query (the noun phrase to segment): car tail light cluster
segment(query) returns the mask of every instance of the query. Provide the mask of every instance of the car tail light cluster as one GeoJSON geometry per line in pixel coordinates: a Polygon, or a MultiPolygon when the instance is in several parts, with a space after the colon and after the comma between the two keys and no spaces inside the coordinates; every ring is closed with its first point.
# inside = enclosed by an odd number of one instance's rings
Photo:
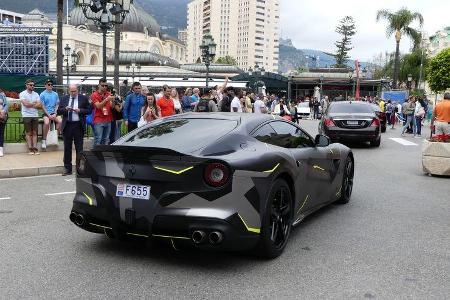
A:
{"type": "Polygon", "coordinates": [[[374,118],[371,124],[372,127],[375,127],[380,126],[380,120],[378,118],[374,118]]]}
{"type": "Polygon", "coordinates": [[[223,186],[227,182],[229,178],[230,172],[228,167],[221,163],[211,163],[206,166],[204,173],[204,178],[207,184],[214,187],[219,187],[223,186]]]}
{"type": "Polygon", "coordinates": [[[324,125],[327,127],[329,127],[336,126],[332,119],[330,118],[326,118],[324,121],[324,125]]]}

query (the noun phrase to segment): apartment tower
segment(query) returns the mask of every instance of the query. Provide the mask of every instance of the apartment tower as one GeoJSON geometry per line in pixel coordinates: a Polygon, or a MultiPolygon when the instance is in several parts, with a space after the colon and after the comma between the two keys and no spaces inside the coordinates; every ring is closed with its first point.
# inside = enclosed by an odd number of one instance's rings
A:
{"type": "Polygon", "coordinates": [[[188,4],[187,29],[187,62],[196,63],[201,56],[200,46],[204,34],[210,33],[217,45],[216,52],[216,58],[228,55],[236,59],[239,68],[246,70],[255,66],[264,67],[266,71],[278,72],[279,44],[279,17],[280,11],[279,0],[194,0],[188,4]]]}

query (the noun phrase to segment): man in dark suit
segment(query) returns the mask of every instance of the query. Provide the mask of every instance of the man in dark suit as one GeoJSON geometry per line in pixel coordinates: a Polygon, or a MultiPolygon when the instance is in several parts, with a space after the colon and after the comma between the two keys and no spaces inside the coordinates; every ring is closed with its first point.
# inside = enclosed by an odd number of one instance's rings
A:
{"type": "Polygon", "coordinates": [[[83,148],[83,140],[86,124],[85,116],[91,112],[91,106],[87,97],[78,93],[78,89],[77,85],[69,85],[69,94],[63,97],[58,108],[58,114],[63,116],[61,128],[64,141],[64,165],[65,169],[62,175],[64,176],[72,174],[72,143],[74,143],[76,152],[76,162],[78,165],[79,159],[79,155],[83,148]]]}

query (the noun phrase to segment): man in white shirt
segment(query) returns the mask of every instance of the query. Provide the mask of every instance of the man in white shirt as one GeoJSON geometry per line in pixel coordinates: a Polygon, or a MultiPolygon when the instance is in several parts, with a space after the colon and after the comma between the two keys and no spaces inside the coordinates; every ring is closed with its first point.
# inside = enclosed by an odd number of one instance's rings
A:
{"type": "Polygon", "coordinates": [[[233,90],[229,90],[229,96],[233,98],[231,102],[230,108],[230,112],[238,112],[242,113],[243,112],[241,104],[239,98],[235,95],[235,91],[233,90]]]}
{"type": "Polygon", "coordinates": [[[260,114],[265,113],[267,113],[267,108],[263,100],[261,100],[261,97],[257,97],[257,99],[254,103],[253,105],[254,109],[254,113],[260,114]]]}
{"type": "Polygon", "coordinates": [[[21,112],[25,129],[26,135],[26,140],[29,150],[29,155],[40,155],[37,147],[38,117],[38,109],[41,103],[39,94],[34,91],[35,84],[33,80],[29,79],[25,83],[27,89],[20,93],[19,97],[21,102],[21,112]]]}

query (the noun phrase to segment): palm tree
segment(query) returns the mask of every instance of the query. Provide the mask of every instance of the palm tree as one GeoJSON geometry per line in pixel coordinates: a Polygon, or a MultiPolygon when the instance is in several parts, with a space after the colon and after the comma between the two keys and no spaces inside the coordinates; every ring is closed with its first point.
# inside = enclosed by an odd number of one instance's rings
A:
{"type": "Polygon", "coordinates": [[[63,16],[64,4],[64,0],[57,0],[57,55],[57,60],[56,58],[57,65],[56,69],[57,77],[57,82],[60,86],[61,85],[63,81],[63,31],[63,16]]]}
{"type": "Polygon", "coordinates": [[[393,83],[393,88],[397,88],[397,84],[399,71],[399,56],[400,52],[399,48],[400,42],[402,35],[405,35],[411,38],[416,43],[419,38],[419,41],[421,36],[418,31],[410,27],[411,23],[417,20],[422,27],[423,23],[423,16],[419,13],[410,11],[406,8],[402,8],[394,13],[393,13],[388,10],[382,9],[377,12],[376,20],[385,19],[388,21],[387,29],[386,33],[389,38],[395,31],[396,47],[394,66],[393,83]]]}

